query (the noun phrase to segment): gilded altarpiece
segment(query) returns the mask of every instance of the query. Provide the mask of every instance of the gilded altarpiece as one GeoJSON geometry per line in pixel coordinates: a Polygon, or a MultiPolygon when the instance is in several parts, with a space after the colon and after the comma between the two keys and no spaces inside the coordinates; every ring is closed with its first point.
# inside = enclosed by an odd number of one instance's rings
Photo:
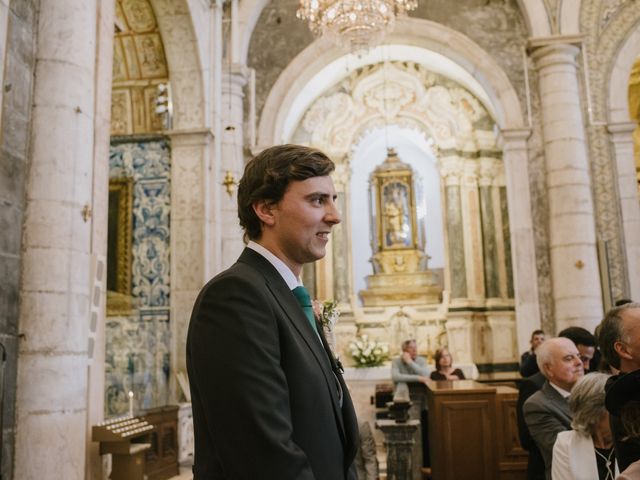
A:
{"type": "Polygon", "coordinates": [[[423,227],[419,223],[416,211],[416,194],[414,174],[410,166],[400,161],[394,149],[389,149],[386,160],[373,171],[370,181],[372,244],[373,257],[371,258],[374,274],[367,277],[367,289],[360,292],[364,306],[415,305],[440,303],[441,288],[437,285],[433,274],[427,268],[427,257],[424,251],[423,227]]]}

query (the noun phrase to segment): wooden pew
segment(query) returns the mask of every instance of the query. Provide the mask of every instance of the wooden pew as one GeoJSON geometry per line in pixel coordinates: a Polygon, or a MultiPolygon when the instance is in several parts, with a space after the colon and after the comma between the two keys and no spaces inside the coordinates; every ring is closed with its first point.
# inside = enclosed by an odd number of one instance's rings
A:
{"type": "Polygon", "coordinates": [[[429,430],[430,452],[433,480],[461,480],[465,479],[484,480],[517,480],[526,478],[527,453],[519,446],[515,408],[517,397],[517,390],[511,387],[485,385],[472,380],[427,382],[427,399],[429,414],[429,430]]]}

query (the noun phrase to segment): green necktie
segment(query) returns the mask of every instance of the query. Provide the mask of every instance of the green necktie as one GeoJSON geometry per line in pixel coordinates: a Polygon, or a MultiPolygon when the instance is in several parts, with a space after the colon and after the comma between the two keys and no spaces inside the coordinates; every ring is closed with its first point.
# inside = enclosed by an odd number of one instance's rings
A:
{"type": "Polygon", "coordinates": [[[315,333],[318,334],[315,318],[312,305],[311,299],[306,288],[302,286],[298,286],[292,290],[292,292],[305,314],[315,333]]]}

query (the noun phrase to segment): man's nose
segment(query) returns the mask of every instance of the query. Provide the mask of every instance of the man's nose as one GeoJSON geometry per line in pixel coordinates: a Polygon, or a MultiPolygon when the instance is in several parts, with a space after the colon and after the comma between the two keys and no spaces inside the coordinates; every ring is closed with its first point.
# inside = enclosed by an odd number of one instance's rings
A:
{"type": "Polygon", "coordinates": [[[341,215],[339,210],[335,201],[327,203],[327,209],[325,215],[325,222],[332,224],[337,224],[341,222],[341,215]]]}

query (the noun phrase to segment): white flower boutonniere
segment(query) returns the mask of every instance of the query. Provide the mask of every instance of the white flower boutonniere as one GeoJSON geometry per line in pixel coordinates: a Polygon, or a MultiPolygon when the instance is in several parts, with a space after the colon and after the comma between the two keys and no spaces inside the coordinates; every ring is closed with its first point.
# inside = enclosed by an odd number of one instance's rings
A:
{"type": "Polygon", "coordinates": [[[336,300],[325,300],[323,303],[315,299],[312,304],[315,316],[322,326],[327,331],[332,332],[335,325],[338,321],[340,316],[340,312],[338,308],[336,300]]]}

